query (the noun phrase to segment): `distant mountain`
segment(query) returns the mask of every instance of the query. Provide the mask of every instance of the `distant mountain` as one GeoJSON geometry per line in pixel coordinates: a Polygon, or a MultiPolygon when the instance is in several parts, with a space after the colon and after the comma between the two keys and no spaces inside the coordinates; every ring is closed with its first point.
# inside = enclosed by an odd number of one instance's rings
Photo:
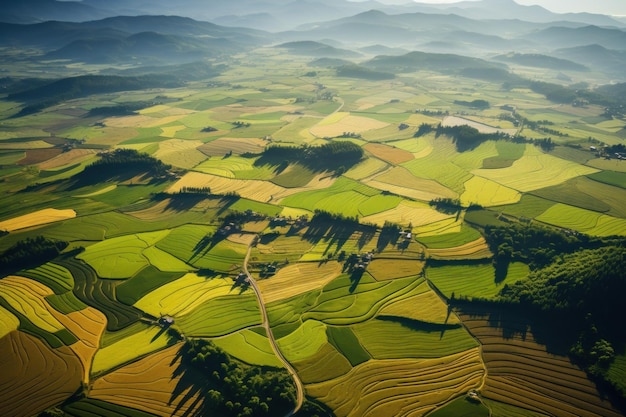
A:
{"type": "Polygon", "coordinates": [[[47,52],[49,58],[61,58],[101,63],[108,62],[126,61],[133,57],[137,60],[145,62],[147,57],[167,59],[189,62],[205,56],[212,56],[222,53],[230,53],[269,42],[269,33],[248,29],[223,27],[212,23],[174,16],[129,16],[115,17],[82,23],[64,22],[47,22],[27,25],[4,23],[0,23],[0,46],[23,47],[37,48],[47,52]]]}
{"type": "Polygon", "coordinates": [[[287,49],[291,54],[318,57],[323,57],[352,58],[356,58],[362,55],[360,53],[343,49],[339,49],[323,43],[312,41],[294,41],[276,45],[275,48],[280,48],[287,49]]]}
{"type": "Polygon", "coordinates": [[[482,0],[480,1],[462,1],[454,3],[444,4],[429,4],[433,9],[446,11],[448,13],[452,13],[468,18],[481,20],[486,19],[509,19],[514,18],[523,21],[539,23],[545,23],[563,21],[582,23],[589,25],[608,26],[623,25],[622,22],[606,15],[586,13],[571,13],[561,14],[552,12],[538,5],[521,5],[512,0],[482,0]]]}
{"type": "Polygon", "coordinates": [[[554,55],[567,59],[579,62],[583,62],[590,68],[618,76],[623,80],[626,66],[626,51],[619,51],[608,49],[596,44],[589,45],[560,49],[554,51],[554,55]]]}
{"type": "Polygon", "coordinates": [[[589,68],[581,64],[565,59],[557,58],[541,54],[530,54],[510,53],[508,54],[504,54],[493,57],[494,60],[517,64],[519,65],[531,67],[551,69],[563,71],[588,71],[589,68]]]}
{"type": "Polygon", "coordinates": [[[596,26],[586,26],[578,28],[570,28],[558,27],[552,27],[527,35],[526,38],[533,41],[542,43],[555,49],[562,48],[568,48],[592,44],[596,44],[608,49],[622,50],[626,50],[626,30],[611,28],[603,28],[596,26]]]}
{"type": "Polygon", "coordinates": [[[68,59],[91,63],[139,62],[145,64],[153,62],[157,63],[166,60],[170,62],[192,62],[207,57],[231,51],[237,47],[233,42],[221,38],[202,39],[159,34],[154,32],[143,32],[121,39],[90,39],[75,41],[55,51],[48,53],[46,57],[52,59],[68,59]]]}
{"type": "Polygon", "coordinates": [[[98,5],[89,5],[79,2],[74,2],[51,0],[34,0],[8,1],[6,0],[1,2],[0,21],[8,23],[20,23],[25,24],[41,22],[52,20],[77,22],[89,20],[100,19],[112,15],[112,13],[101,9],[98,5]]]}
{"type": "Polygon", "coordinates": [[[378,56],[362,64],[364,66],[371,69],[393,73],[412,72],[420,70],[427,70],[445,73],[459,73],[466,69],[505,69],[506,65],[491,62],[481,59],[453,54],[441,54],[421,52],[411,52],[407,54],[399,56],[378,56]]]}

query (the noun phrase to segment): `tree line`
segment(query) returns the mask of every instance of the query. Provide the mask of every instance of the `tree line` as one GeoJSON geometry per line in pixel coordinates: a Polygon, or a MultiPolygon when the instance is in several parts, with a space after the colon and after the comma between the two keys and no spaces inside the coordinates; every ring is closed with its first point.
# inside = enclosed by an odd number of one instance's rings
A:
{"type": "Polygon", "coordinates": [[[33,238],[28,238],[19,241],[0,255],[0,277],[2,277],[26,268],[37,266],[45,263],[57,257],[69,244],[68,242],[50,239],[43,236],[37,236],[33,238]]]}

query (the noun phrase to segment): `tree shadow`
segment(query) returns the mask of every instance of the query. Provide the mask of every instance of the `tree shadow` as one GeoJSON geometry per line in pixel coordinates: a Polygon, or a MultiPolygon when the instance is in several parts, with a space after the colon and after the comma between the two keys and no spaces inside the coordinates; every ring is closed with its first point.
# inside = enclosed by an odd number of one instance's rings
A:
{"type": "Polygon", "coordinates": [[[437,323],[429,322],[403,317],[391,315],[381,315],[376,318],[382,321],[387,321],[397,323],[413,331],[418,331],[431,333],[436,332],[440,332],[440,341],[443,337],[446,330],[456,329],[463,326],[459,323],[450,324],[446,323],[437,323]]]}

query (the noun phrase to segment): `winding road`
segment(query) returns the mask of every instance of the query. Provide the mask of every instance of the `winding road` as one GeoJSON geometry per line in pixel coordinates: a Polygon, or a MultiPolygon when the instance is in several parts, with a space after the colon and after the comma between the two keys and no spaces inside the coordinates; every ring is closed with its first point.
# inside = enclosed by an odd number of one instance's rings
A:
{"type": "Polygon", "coordinates": [[[247,277],[247,280],[256,294],[262,316],[262,324],[265,329],[271,346],[275,354],[283,364],[291,376],[296,386],[297,393],[296,404],[293,410],[288,413],[285,417],[289,417],[297,413],[301,408],[304,401],[304,386],[295,369],[286,359],[280,350],[275,339],[269,322],[266,308],[263,299],[261,291],[253,277],[250,274],[248,270],[248,263],[253,245],[254,244],[250,244],[243,263],[243,270],[247,277]]]}

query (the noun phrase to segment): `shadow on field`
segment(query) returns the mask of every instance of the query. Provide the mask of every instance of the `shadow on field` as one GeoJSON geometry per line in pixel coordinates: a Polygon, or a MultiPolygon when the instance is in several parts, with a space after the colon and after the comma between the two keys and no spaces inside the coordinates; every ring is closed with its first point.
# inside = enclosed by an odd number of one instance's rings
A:
{"type": "Polygon", "coordinates": [[[376,318],[382,321],[387,321],[397,323],[413,331],[432,332],[440,332],[440,339],[442,339],[446,330],[456,329],[462,327],[461,323],[447,324],[427,322],[410,318],[390,315],[381,315],[376,318]]]}
{"type": "Polygon", "coordinates": [[[173,372],[172,379],[180,377],[172,393],[168,402],[169,405],[176,404],[175,411],[173,414],[185,417],[200,417],[210,415],[212,410],[208,405],[206,399],[211,388],[208,380],[198,371],[189,366],[185,365],[183,355],[184,344],[170,364],[170,366],[176,366],[173,372]]]}

